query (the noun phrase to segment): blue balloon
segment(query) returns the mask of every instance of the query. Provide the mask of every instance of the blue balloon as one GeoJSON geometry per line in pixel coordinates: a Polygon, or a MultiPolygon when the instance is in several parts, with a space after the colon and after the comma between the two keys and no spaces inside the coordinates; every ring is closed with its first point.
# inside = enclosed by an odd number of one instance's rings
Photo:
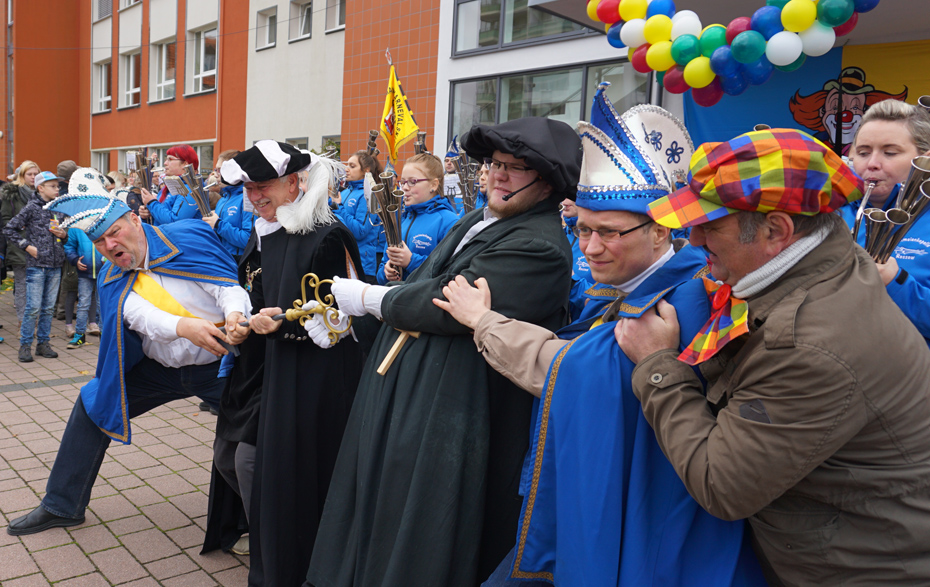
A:
{"type": "Polygon", "coordinates": [[[656,15],[665,15],[671,18],[676,14],[676,7],[673,0],[653,0],[649,5],[647,11],[647,19],[656,15]]]}
{"type": "Polygon", "coordinates": [[[855,10],[856,12],[863,13],[868,12],[875,8],[879,3],[880,0],[854,0],[855,10]]]}
{"type": "Polygon", "coordinates": [[[751,84],[756,85],[764,84],[771,76],[775,68],[764,55],[759,60],[742,66],[743,71],[751,84]]]}
{"type": "Polygon", "coordinates": [[[626,46],[622,41],[620,37],[620,31],[624,21],[618,21],[609,28],[606,35],[609,43],[612,47],[618,48],[622,48],[626,46]]]}
{"type": "Polygon", "coordinates": [[[735,75],[728,77],[719,77],[721,86],[726,95],[737,96],[745,92],[750,85],[750,81],[742,70],[738,70],[735,75]]]}
{"type": "Polygon", "coordinates": [[[764,6],[756,11],[751,18],[750,28],[762,34],[767,41],[777,33],[784,30],[781,19],[781,9],[776,6],[764,6]]]}
{"type": "Polygon", "coordinates": [[[733,56],[729,45],[723,45],[714,51],[710,59],[710,66],[713,72],[722,78],[731,77],[737,74],[740,69],[740,65],[733,56]]]}

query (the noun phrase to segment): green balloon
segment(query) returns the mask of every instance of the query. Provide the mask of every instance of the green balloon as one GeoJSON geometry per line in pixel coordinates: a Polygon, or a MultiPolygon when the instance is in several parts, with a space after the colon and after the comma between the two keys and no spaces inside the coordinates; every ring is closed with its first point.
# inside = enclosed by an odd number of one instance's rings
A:
{"type": "Polygon", "coordinates": [[[781,71],[786,72],[791,72],[795,71],[805,64],[807,54],[802,53],[799,58],[792,63],[788,65],[784,66],[776,66],[775,68],[781,71]]]}
{"type": "Polygon", "coordinates": [[[726,44],[726,28],[722,26],[714,26],[703,31],[700,38],[700,47],[702,55],[707,57],[711,57],[716,49],[726,44]]]}
{"type": "Polygon", "coordinates": [[[698,57],[702,55],[701,43],[696,36],[690,34],[686,34],[680,36],[673,41],[671,48],[671,55],[677,64],[683,66],[698,57]]]}
{"type": "Polygon", "coordinates": [[[775,6],[781,9],[783,9],[785,5],[790,1],[788,0],[767,0],[767,3],[766,1],[767,6],[775,6]]]}
{"type": "Polygon", "coordinates": [[[664,89],[664,83],[665,71],[658,71],[660,72],[656,72],[657,82],[658,80],[659,85],[663,87],[664,89]]]}
{"type": "Polygon", "coordinates": [[[731,44],[731,50],[733,58],[738,62],[744,64],[753,63],[765,54],[766,46],[766,40],[762,34],[754,30],[747,30],[736,36],[731,44]]]}
{"type": "Polygon", "coordinates": [[[820,23],[828,27],[837,27],[846,23],[852,15],[855,9],[854,0],[820,0],[817,7],[817,18],[820,23]]]}

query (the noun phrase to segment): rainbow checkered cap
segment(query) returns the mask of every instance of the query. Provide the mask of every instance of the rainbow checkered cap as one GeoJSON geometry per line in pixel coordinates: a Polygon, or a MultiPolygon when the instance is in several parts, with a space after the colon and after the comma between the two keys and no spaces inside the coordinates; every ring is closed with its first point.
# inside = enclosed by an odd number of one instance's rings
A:
{"type": "Polygon", "coordinates": [[[696,150],[691,159],[687,185],[668,196],[660,198],[649,204],[648,214],[659,224],[672,228],[690,227],[743,211],[767,212],[780,211],[793,215],[810,215],[833,212],[847,203],[862,198],[862,182],[838,155],[812,136],[793,129],[767,129],[744,134],[724,143],[705,143],[696,150]]]}

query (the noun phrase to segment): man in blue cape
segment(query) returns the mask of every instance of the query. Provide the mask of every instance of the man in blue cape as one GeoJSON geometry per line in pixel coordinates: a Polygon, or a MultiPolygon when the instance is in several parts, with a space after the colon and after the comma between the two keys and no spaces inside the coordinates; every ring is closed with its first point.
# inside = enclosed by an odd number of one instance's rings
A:
{"type": "Polygon", "coordinates": [[[630,387],[634,365],[617,347],[612,329],[615,319],[642,315],[665,296],[693,309],[682,323],[683,344],[705,323],[710,307],[701,279],[707,272],[703,251],[672,240],[670,232],[647,217],[648,203],[675,190],[694,148],[681,122],[659,107],[640,106],[618,116],[600,88],[596,94],[591,124],[578,123],[584,154],[577,198],[578,216],[575,230],[602,295],[591,296],[581,318],[554,335],[535,326],[508,319],[490,310],[492,293],[480,278],[474,288],[461,276],[443,290],[448,302],[436,301],[462,323],[474,329],[476,346],[494,368],[540,399],[531,446],[524,466],[522,489],[524,500],[516,547],[485,585],[533,584],[592,585],[763,585],[756,562],[743,541],[743,525],[713,518],[693,500],[662,453],[630,387]]]}
{"type": "Polygon", "coordinates": [[[103,325],[96,376],[82,388],[66,427],[41,505],[28,514],[12,521],[6,530],[12,535],[34,534],[50,528],[74,526],[84,522],[84,513],[106,449],[112,439],[128,445],[131,441],[130,419],[164,403],[194,395],[218,407],[224,381],[218,377],[220,358],[228,352],[220,341],[234,344],[242,341],[228,339],[217,327],[235,324],[249,316],[251,309],[247,293],[238,286],[235,263],[208,225],[198,220],[181,221],[158,228],[143,223],[124,201],[109,197],[94,169],[80,169],[70,178],[69,193],[46,206],[69,217],[62,227],[82,228],[108,262],[100,269],[98,284],[103,325]]]}

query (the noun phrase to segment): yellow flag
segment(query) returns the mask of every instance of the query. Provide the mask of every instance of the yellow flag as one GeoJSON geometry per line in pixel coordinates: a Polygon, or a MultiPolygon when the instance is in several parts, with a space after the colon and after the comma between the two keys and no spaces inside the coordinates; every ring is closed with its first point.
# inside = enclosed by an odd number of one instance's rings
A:
{"type": "Polygon", "coordinates": [[[380,126],[380,133],[388,147],[388,154],[392,165],[397,159],[397,150],[410,139],[415,137],[419,129],[408,104],[401,85],[397,78],[394,66],[391,64],[389,84],[380,126]]]}

